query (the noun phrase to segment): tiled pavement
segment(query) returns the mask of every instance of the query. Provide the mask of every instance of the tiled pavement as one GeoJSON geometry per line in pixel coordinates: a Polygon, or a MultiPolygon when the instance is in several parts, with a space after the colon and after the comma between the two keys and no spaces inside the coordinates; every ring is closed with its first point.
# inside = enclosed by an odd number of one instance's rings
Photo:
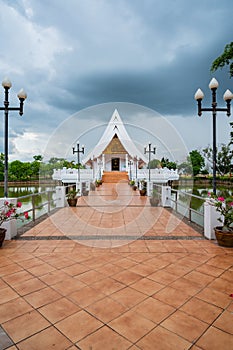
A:
{"type": "Polygon", "coordinates": [[[91,197],[80,199],[78,208],[64,208],[25,233],[23,239],[5,242],[0,251],[0,349],[39,350],[62,349],[103,350],[157,350],[178,350],[182,349],[203,350],[233,350],[233,300],[230,296],[233,291],[233,249],[219,247],[216,243],[202,239],[200,234],[173,215],[166,209],[149,207],[148,198],[143,198],[132,192],[128,185],[122,184],[117,187],[105,184],[91,197]]]}

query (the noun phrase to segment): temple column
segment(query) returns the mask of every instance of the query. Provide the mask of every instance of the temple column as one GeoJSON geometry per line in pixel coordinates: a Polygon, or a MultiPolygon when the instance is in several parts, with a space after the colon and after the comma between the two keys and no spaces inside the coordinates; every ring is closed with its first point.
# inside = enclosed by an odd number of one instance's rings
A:
{"type": "Polygon", "coordinates": [[[105,154],[102,154],[102,169],[104,172],[105,168],[105,154]]]}
{"type": "Polygon", "coordinates": [[[138,163],[138,158],[136,155],[135,169],[135,177],[137,181],[137,177],[138,163]]]}
{"type": "Polygon", "coordinates": [[[126,168],[127,173],[129,169],[128,158],[128,154],[126,154],[125,156],[126,168]]]}

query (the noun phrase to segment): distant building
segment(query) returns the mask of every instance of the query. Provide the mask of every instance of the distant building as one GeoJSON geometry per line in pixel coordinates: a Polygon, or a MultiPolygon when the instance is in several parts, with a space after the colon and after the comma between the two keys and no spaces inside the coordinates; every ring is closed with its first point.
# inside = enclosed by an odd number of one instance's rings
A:
{"type": "MultiPolygon", "coordinates": [[[[127,132],[120,116],[116,108],[102,136],[96,145],[82,161],[82,164],[86,165],[86,169],[69,169],[65,168],[61,169],[54,169],[52,177],[54,180],[58,180],[65,184],[75,183],[77,188],[81,189],[80,182],[85,183],[101,179],[104,174],[111,172],[117,172],[121,173],[129,178],[137,181],[144,180],[148,181],[150,173],[151,184],[155,183],[166,184],[170,181],[178,180],[179,176],[177,170],[170,170],[166,168],[154,169],[148,169],[147,167],[148,161],[144,154],[137,148],[127,132]]],[[[116,173],[111,175],[117,175],[116,173]]]]}
{"type": "Polygon", "coordinates": [[[141,168],[147,164],[147,159],[142,153],[136,146],[132,140],[127,132],[120,116],[116,108],[101,138],[97,144],[91,152],[83,159],[82,163],[90,166],[97,171],[100,167],[102,171],[128,171],[130,162],[132,162],[136,165],[137,163],[137,168],[141,168]]]}

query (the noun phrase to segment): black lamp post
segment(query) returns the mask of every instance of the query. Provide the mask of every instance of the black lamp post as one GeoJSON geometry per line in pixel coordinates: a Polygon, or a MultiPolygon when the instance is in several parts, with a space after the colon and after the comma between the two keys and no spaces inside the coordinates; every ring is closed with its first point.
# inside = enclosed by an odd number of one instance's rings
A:
{"type": "Polygon", "coordinates": [[[23,107],[24,101],[27,97],[27,95],[22,88],[17,95],[18,97],[20,102],[20,106],[18,107],[9,107],[9,90],[12,86],[11,81],[7,78],[6,78],[2,81],[2,85],[5,91],[5,94],[4,107],[0,107],[0,110],[4,111],[5,118],[4,125],[4,154],[5,158],[4,163],[4,197],[7,198],[8,196],[8,117],[9,111],[19,111],[19,115],[22,116],[23,114],[23,107]]]}
{"type": "Polygon", "coordinates": [[[148,150],[147,152],[147,145],[144,149],[144,154],[148,153],[149,155],[149,182],[151,178],[150,173],[150,166],[151,158],[151,154],[155,154],[156,153],[156,149],[154,146],[152,150],[151,148],[151,144],[149,141],[148,150]]]}
{"type": "Polygon", "coordinates": [[[74,146],[73,149],[73,154],[77,153],[78,169],[78,180],[80,183],[80,153],[84,154],[84,147],[83,145],[81,150],[80,148],[79,141],[77,144],[77,150],[75,150],[74,146]]]}
{"type": "Polygon", "coordinates": [[[226,102],[227,105],[226,108],[219,108],[217,107],[216,96],[216,91],[219,85],[217,80],[214,78],[210,81],[209,86],[210,90],[211,88],[212,94],[212,107],[210,108],[202,108],[202,100],[204,96],[204,94],[201,89],[196,90],[195,96],[194,96],[198,103],[198,115],[201,116],[203,111],[208,111],[212,112],[213,124],[213,193],[216,194],[216,150],[217,152],[216,143],[216,116],[218,111],[222,112],[226,112],[227,116],[231,116],[231,108],[230,104],[233,97],[233,95],[230,90],[226,90],[226,91],[223,96],[223,98],[226,102]]]}

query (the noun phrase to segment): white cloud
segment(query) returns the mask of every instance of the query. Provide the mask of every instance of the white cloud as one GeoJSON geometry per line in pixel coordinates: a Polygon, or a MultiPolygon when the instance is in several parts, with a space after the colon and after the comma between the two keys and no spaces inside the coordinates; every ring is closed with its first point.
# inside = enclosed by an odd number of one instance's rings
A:
{"type": "Polygon", "coordinates": [[[11,137],[11,141],[13,152],[10,156],[10,161],[17,160],[15,159],[20,159],[26,161],[32,161],[33,155],[43,154],[43,151],[46,145],[47,135],[42,133],[35,133],[26,131],[23,134],[11,137]]]}
{"type": "MultiPolygon", "coordinates": [[[[198,86],[208,86],[210,76],[209,69],[211,62],[223,49],[226,43],[232,40],[233,23],[231,16],[233,9],[233,2],[213,0],[201,3],[201,7],[196,3],[191,3],[184,0],[168,0],[164,2],[157,0],[121,0],[117,1],[107,0],[70,0],[66,3],[61,0],[0,0],[0,22],[1,40],[0,63],[0,77],[10,76],[13,86],[10,94],[11,106],[19,104],[15,93],[23,86],[29,95],[25,105],[23,118],[15,118],[11,125],[19,134],[13,138],[15,152],[11,155],[20,159],[31,159],[34,154],[42,152],[44,143],[48,140],[53,130],[70,115],[87,107],[107,102],[118,101],[137,103],[159,111],[168,116],[190,149],[211,143],[211,121],[208,115],[200,120],[196,117],[196,107],[193,95],[198,86]]],[[[218,119],[222,124],[218,126],[218,143],[229,138],[228,119],[219,114],[218,119]]],[[[232,82],[228,79],[227,70],[218,72],[221,83],[218,93],[223,89],[232,88],[232,82]]],[[[82,119],[74,133],[89,127],[89,120],[82,119]]],[[[99,115],[97,119],[101,121],[106,120],[106,116],[99,115]]],[[[149,121],[141,119],[142,124],[149,121]]]]}
{"type": "MultiPolygon", "coordinates": [[[[3,37],[8,39],[2,40],[0,60],[8,63],[8,67],[9,73],[17,72],[21,74],[26,74],[27,70],[43,70],[47,73],[48,80],[52,78],[56,72],[54,61],[56,55],[70,50],[57,29],[51,26],[47,27],[40,26],[24,16],[13,8],[1,3],[1,31],[5,33],[3,37]]],[[[33,13],[32,9],[28,8],[27,12],[33,13]]]]}

